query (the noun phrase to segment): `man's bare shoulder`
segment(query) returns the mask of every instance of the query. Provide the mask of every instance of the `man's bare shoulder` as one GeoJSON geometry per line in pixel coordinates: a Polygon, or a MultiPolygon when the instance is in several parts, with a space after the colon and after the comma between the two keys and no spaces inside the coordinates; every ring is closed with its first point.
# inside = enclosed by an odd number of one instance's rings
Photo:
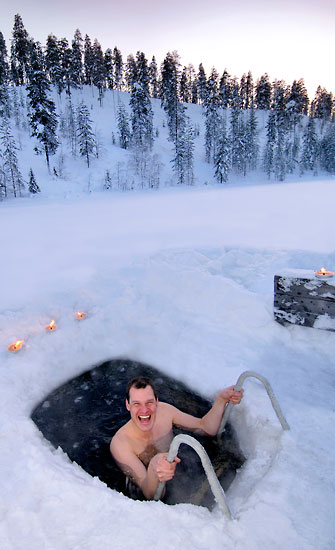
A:
{"type": "Polygon", "coordinates": [[[129,429],[129,422],[128,422],[119,429],[114,435],[111,441],[110,446],[111,451],[117,447],[120,448],[120,446],[125,449],[130,447],[130,440],[128,434],[127,436],[129,429]]]}

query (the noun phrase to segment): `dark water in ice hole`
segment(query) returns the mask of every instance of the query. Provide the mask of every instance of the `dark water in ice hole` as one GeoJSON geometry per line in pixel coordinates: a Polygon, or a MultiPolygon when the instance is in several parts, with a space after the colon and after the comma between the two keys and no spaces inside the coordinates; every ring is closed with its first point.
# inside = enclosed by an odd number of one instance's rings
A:
{"type": "MultiPolygon", "coordinates": [[[[188,388],[185,384],[162,373],[153,367],[125,359],[116,359],[103,363],[75,378],[53,391],[33,410],[31,417],[46,439],[56,447],[61,447],[71,460],[77,463],[92,476],[97,476],[111,488],[128,495],[125,482],[125,477],[114,461],[109,450],[110,441],[116,431],[129,420],[129,414],[125,406],[125,389],[128,381],[135,376],[143,375],[153,379],[157,388],[159,399],[171,403],[183,411],[196,416],[201,417],[210,409],[211,403],[188,388]]],[[[164,500],[167,504],[190,503],[201,505],[212,509],[215,503],[199,458],[195,451],[186,445],[182,444],[177,455],[183,460],[177,467],[174,479],[166,484],[166,492],[164,500]]],[[[239,448],[235,434],[229,422],[219,443],[215,437],[200,436],[185,430],[174,429],[175,433],[188,433],[200,441],[207,451],[222,486],[226,490],[233,480],[237,469],[241,467],[245,459],[239,448]]]]}

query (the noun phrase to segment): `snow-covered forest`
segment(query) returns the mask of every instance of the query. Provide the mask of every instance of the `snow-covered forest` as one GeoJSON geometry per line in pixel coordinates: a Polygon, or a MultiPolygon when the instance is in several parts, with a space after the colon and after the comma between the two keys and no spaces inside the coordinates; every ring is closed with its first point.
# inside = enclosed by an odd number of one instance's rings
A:
{"type": "Polygon", "coordinates": [[[282,181],[292,174],[313,176],[323,173],[335,174],[334,94],[319,86],[313,100],[309,99],[302,77],[289,85],[281,79],[270,82],[267,73],[254,82],[251,72],[239,78],[231,76],[226,70],[220,76],[214,67],[208,76],[201,63],[197,71],[192,65],[181,67],[178,52],[169,52],[159,68],[154,56],[150,62],[141,51],[124,59],[118,47],[104,51],[96,38],[93,43],[88,35],[83,39],[78,28],[70,45],[66,38],[49,35],[44,46],[30,38],[20,15],[15,15],[10,50],[0,31],[0,198],[16,197],[37,192],[56,181],[70,184],[79,177],[87,190],[153,188],[181,184],[198,185],[242,181],[256,173],[264,178],[282,181]]]}

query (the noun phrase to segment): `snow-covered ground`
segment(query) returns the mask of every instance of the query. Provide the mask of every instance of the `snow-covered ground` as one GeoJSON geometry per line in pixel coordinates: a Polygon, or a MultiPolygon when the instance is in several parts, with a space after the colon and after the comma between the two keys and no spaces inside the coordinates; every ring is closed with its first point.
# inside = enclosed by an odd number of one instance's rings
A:
{"type": "Polygon", "coordinates": [[[273,274],[287,268],[312,270],[320,267],[335,268],[334,180],[330,180],[202,190],[166,190],[129,194],[99,193],[77,197],[35,197],[0,203],[1,282],[0,321],[1,378],[0,529],[1,550],[91,550],[128,548],[261,550],[333,550],[335,545],[334,488],[335,406],[335,334],[296,326],[283,327],[273,320],[273,274]],[[234,409],[231,418],[248,460],[226,495],[234,517],[231,522],[218,512],[183,504],[171,507],[159,502],[135,502],[110,489],[72,463],[61,450],[54,450],[29,419],[32,408],[51,390],[97,363],[119,356],[146,362],[182,380],[209,398],[221,387],[234,383],[241,372],[253,369],[268,378],[292,430],[283,432],[260,382],[248,378],[243,403],[234,409]],[[24,338],[25,348],[14,354],[7,351],[7,345],[24,338]],[[52,334],[43,329],[54,318],[59,328],[52,334]],[[78,322],[74,317],[77,310],[87,311],[88,318],[78,322]]]}

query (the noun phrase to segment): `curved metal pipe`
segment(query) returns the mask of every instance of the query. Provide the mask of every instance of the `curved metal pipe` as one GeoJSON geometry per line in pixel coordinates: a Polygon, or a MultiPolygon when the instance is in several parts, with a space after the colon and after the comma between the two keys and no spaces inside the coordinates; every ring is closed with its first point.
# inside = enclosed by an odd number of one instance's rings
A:
{"type": "MultiPolygon", "coordinates": [[[[199,456],[215,499],[224,515],[231,519],[233,519],[225,500],[225,494],[216,476],[215,472],[205,449],[196,439],[186,434],[178,434],[171,442],[167,458],[168,462],[172,462],[177,455],[179,447],[182,443],[186,444],[192,447],[193,449],[199,456]]],[[[165,486],[165,482],[160,482],[157,488],[154,496],[154,500],[159,500],[161,497],[165,486]]]]}
{"type": "MultiPolygon", "coordinates": [[[[239,377],[236,384],[234,389],[237,391],[241,390],[244,380],[248,377],[254,377],[261,381],[265,387],[273,407],[282,426],[283,430],[289,430],[290,428],[282,412],[278,402],[275,396],[271,386],[267,379],[261,375],[255,372],[251,371],[244,371],[239,377]]],[[[224,411],[221,422],[218,432],[218,436],[220,436],[224,429],[227,421],[229,417],[233,404],[229,402],[224,411]]]]}

